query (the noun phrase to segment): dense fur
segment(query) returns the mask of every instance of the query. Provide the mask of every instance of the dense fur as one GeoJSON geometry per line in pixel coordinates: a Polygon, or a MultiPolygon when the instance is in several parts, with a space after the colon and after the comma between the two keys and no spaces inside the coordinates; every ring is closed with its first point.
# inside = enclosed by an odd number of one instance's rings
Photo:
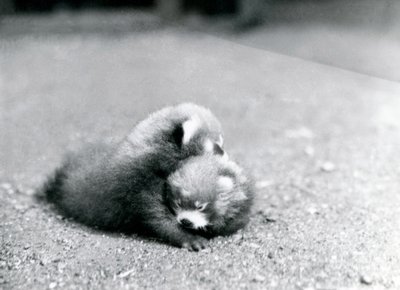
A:
{"type": "Polygon", "coordinates": [[[137,125],[127,138],[117,145],[105,144],[93,144],[76,153],[71,153],[67,155],[62,165],[49,180],[45,186],[44,192],[48,200],[54,203],[62,213],[85,224],[105,229],[136,231],[141,231],[175,245],[197,250],[203,247],[205,239],[184,229],[177,221],[166,201],[166,194],[169,189],[167,181],[168,176],[179,168],[189,157],[201,155],[207,152],[223,154],[222,146],[221,127],[218,121],[208,109],[191,104],[183,104],[173,107],[168,107],[154,113],[137,125]]]}
{"type": "Polygon", "coordinates": [[[205,154],[201,156],[193,157],[183,163],[181,167],[168,178],[168,185],[170,188],[167,192],[167,201],[178,221],[187,229],[198,234],[208,237],[212,237],[220,235],[229,235],[244,227],[248,223],[250,210],[253,203],[254,196],[253,183],[251,179],[245,175],[242,169],[234,162],[218,155],[205,154]],[[180,217],[183,212],[183,218],[180,217]]]}

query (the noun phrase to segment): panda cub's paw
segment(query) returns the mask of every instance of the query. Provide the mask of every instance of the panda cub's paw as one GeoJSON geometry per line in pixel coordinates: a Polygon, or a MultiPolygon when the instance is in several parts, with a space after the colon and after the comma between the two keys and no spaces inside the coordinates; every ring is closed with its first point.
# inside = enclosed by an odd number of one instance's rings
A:
{"type": "Polygon", "coordinates": [[[185,248],[189,250],[190,251],[199,251],[206,248],[207,242],[208,242],[207,239],[200,236],[197,236],[193,235],[192,237],[187,239],[182,242],[182,248],[185,248]]]}

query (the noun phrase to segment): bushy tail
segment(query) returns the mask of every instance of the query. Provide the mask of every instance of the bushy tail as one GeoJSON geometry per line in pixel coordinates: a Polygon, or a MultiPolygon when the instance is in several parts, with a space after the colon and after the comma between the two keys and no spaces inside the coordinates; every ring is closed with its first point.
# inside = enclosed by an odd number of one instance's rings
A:
{"type": "Polygon", "coordinates": [[[37,192],[36,196],[39,200],[43,201],[54,202],[58,200],[62,197],[61,194],[61,188],[65,178],[66,178],[65,170],[66,169],[62,167],[57,169],[56,169],[54,173],[50,176],[49,176],[47,180],[43,185],[37,192]]]}

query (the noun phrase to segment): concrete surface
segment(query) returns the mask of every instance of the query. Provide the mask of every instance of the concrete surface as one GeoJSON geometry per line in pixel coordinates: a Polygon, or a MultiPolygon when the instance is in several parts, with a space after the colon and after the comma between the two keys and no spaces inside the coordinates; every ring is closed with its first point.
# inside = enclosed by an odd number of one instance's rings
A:
{"type": "Polygon", "coordinates": [[[7,18],[0,29],[0,95],[1,99],[0,156],[0,289],[334,289],[400,289],[400,178],[400,87],[398,83],[245,46],[198,32],[143,22],[141,16],[133,17],[131,29],[120,29],[118,20],[125,15],[115,14],[115,24],[105,28],[102,15],[88,13],[84,32],[78,24],[81,16],[55,15],[51,17],[7,18]],[[241,234],[211,241],[207,250],[195,254],[138,237],[99,232],[74,223],[55,214],[49,206],[36,203],[32,197],[33,191],[57,165],[63,153],[87,141],[100,138],[120,138],[149,112],[165,105],[183,101],[191,101],[210,107],[221,120],[226,133],[226,145],[229,152],[251,168],[256,179],[258,199],[249,227],[241,234]],[[51,28],[52,23],[60,23],[57,29],[51,28]]]}
{"type": "Polygon", "coordinates": [[[278,53],[338,67],[373,76],[396,81],[400,81],[400,2],[396,0],[385,0],[381,1],[369,0],[339,0],[319,1],[313,0],[291,1],[277,0],[279,1],[267,1],[263,14],[264,24],[241,32],[231,28],[233,21],[217,19],[204,25],[204,21],[195,22],[191,24],[198,29],[230,40],[234,42],[278,53]]]}

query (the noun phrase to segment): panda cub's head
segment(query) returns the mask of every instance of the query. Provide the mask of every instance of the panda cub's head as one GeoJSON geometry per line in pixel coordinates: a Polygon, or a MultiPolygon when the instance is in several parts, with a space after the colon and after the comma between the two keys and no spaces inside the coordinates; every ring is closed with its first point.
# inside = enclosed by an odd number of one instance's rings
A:
{"type": "Polygon", "coordinates": [[[183,117],[184,121],[177,126],[174,131],[173,134],[175,141],[182,149],[184,159],[191,156],[201,155],[205,153],[212,153],[218,155],[223,155],[227,158],[226,152],[224,152],[223,147],[224,142],[223,138],[221,125],[219,121],[212,113],[209,109],[190,103],[185,103],[177,106],[176,109],[177,114],[183,117]]]}
{"type": "Polygon", "coordinates": [[[177,221],[181,226],[190,230],[199,231],[211,231],[214,229],[226,226],[227,221],[241,214],[243,208],[247,208],[246,203],[251,201],[251,193],[247,191],[246,183],[249,181],[243,174],[241,168],[231,161],[220,155],[209,154],[193,157],[184,162],[178,170],[169,176],[168,181],[168,190],[166,196],[167,202],[177,221]]]}

